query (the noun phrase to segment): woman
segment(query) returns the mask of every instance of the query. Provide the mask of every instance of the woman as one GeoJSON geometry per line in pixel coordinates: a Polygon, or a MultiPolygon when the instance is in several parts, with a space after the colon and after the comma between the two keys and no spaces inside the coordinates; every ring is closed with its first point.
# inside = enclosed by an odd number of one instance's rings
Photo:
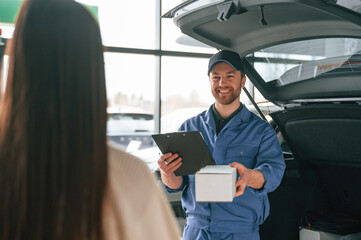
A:
{"type": "Polygon", "coordinates": [[[6,89],[2,96],[0,107],[0,239],[168,239],[179,239],[179,231],[169,206],[154,178],[143,162],[111,146],[107,152],[106,137],[106,95],[103,54],[100,33],[98,25],[89,12],[79,4],[71,0],[28,0],[23,3],[17,21],[13,39],[7,50],[9,54],[9,68],[6,89]]]}

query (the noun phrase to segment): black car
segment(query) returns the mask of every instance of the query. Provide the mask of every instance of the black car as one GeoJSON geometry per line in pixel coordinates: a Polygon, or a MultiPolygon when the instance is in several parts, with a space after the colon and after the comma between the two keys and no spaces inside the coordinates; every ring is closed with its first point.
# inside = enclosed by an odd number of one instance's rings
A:
{"type": "Polygon", "coordinates": [[[199,1],[186,1],[163,16],[172,18],[181,31],[192,38],[215,48],[232,50],[238,52],[242,58],[247,76],[266,99],[281,107],[282,110],[270,114],[272,122],[283,150],[287,167],[281,184],[276,191],[269,194],[271,209],[270,215],[260,229],[261,239],[271,240],[314,239],[349,239],[361,239],[361,70],[361,1],[311,0],[223,0],[217,1],[201,0],[199,1]],[[315,233],[318,238],[310,238],[310,233],[315,233]],[[320,236],[321,231],[326,235],[320,236]]]}

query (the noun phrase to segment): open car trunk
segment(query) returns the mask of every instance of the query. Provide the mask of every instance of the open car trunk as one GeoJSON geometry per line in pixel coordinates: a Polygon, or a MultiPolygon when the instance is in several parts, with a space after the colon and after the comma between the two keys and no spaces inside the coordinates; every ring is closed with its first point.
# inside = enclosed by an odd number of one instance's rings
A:
{"type": "Polygon", "coordinates": [[[293,153],[289,158],[285,157],[287,168],[282,183],[276,191],[269,194],[271,209],[270,216],[262,226],[260,231],[262,239],[298,239],[299,233],[299,226],[304,225],[322,229],[327,232],[332,232],[340,234],[350,234],[361,230],[358,223],[361,222],[361,173],[361,105],[355,104],[314,104],[271,113],[272,118],[278,126],[293,153]],[[319,218],[319,222],[311,221],[310,216],[324,216],[319,218]],[[325,224],[327,220],[334,221],[335,225],[325,224]]]}

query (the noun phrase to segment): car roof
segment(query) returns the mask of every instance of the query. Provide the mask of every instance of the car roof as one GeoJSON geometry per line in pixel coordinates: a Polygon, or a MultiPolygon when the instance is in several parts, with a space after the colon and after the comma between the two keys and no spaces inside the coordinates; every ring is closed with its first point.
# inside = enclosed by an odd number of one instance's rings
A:
{"type": "MultiPolygon", "coordinates": [[[[349,74],[344,72],[333,75],[323,75],[310,81],[300,81],[287,85],[277,85],[268,83],[254,68],[253,63],[250,59],[254,53],[260,50],[269,49],[277,45],[299,42],[316,39],[336,38],[361,39],[361,14],[338,4],[331,0],[253,0],[213,1],[202,0],[186,2],[167,13],[164,17],[173,17],[173,21],[181,30],[185,34],[201,42],[219,49],[228,49],[238,52],[243,59],[247,76],[267,99],[277,104],[289,103],[295,100],[335,98],[355,98],[361,101],[361,85],[359,81],[361,72],[349,74]],[[344,81],[339,81],[340,77],[347,78],[347,85],[344,81]]],[[[320,68],[320,64],[316,62],[314,67],[320,68]]],[[[328,64],[322,63],[321,68],[328,64]]]]}

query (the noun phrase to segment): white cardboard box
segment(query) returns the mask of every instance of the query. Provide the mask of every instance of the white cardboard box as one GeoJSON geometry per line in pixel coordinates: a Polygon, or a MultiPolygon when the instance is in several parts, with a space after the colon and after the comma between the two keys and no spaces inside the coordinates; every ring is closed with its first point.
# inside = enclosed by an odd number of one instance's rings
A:
{"type": "Polygon", "coordinates": [[[195,174],[195,180],[196,202],[232,202],[236,191],[235,185],[236,181],[236,169],[231,167],[227,165],[209,165],[199,171],[195,174]]]}

